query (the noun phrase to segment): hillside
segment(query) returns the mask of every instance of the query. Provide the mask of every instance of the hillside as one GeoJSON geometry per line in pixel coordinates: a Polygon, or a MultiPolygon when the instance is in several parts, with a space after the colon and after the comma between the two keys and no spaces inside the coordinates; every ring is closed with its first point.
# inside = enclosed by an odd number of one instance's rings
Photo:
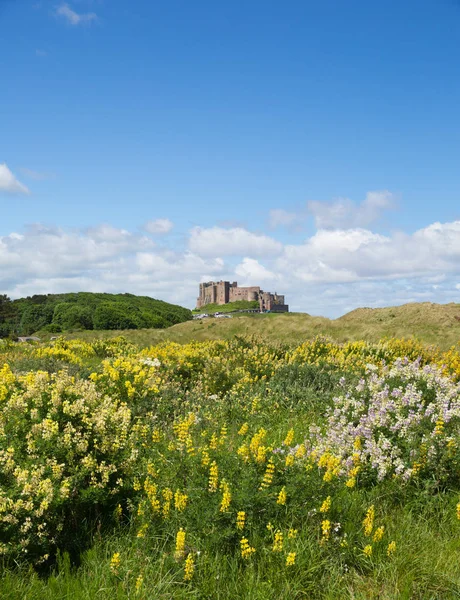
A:
{"type": "Polygon", "coordinates": [[[196,314],[201,314],[205,313],[210,314],[217,312],[226,313],[239,311],[244,310],[259,310],[259,302],[255,301],[239,300],[241,301],[229,302],[223,305],[219,304],[208,304],[199,308],[194,309],[192,312],[196,314]]]}
{"type": "Polygon", "coordinates": [[[451,304],[443,305],[427,303],[420,303],[388,308],[376,309],[363,308],[355,310],[335,320],[298,313],[270,314],[245,314],[228,319],[206,319],[181,323],[167,329],[155,330],[144,329],[131,332],[111,331],[85,332],[68,337],[84,337],[85,339],[106,338],[121,334],[130,340],[144,346],[167,340],[185,343],[193,340],[228,339],[236,335],[253,335],[276,341],[295,344],[319,335],[327,335],[338,341],[359,340],[377,341],[383,337],[416,338],[426,343],[435,343],[445,350],[460,341],[460,304],[451,304]]]}
{"type": "Polygon", "coordinates": [[[29,335],[39,330],[51,333],[57,333],[72,330],[120,330],[146,328],[156,329],[169,327],[175,324],[191,319],[191,313],[188,309],[145,296],[137,296],[130,294],[114,294],[81,292],[77,293],[38,295],[11,301],[7,296],[0,296],[0,338],[12,335],[29,335]]]}

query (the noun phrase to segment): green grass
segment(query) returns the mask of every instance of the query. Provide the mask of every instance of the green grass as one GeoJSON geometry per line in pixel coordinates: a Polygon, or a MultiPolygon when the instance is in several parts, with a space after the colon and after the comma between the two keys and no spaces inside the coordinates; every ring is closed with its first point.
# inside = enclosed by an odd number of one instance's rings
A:
{"type": "MultiPolygon", "coordinates": [[[[87,340],[104,339],[122,335],[132,342],[144,347],[164,341],[187,343],[194,340],[201,341],[217,339],[230,339],[237,335],[254,335],[275,342],[298,344],[319,335],[327,335],[340,342],[355,340],[364,340],[375,342],[384,337],[415,338],[428,344],[437,344],[443,349],[447,349],[460,341],[460,304],[445,304],[415,303],[396,307],[377,309],[358,309],[338,319],[332,320],[322,317],[315,317],[304,313],[260,314],[250,314],[234,315],[232,319],[207,319],[182,323],[163,330],[150,329],[115,331],[90,331],[65,334],[67,338],[79,338],[87,340]]],[[[42,339],[48,340],[50,336],[45,334],[42,339]]]]}
{"type": "Polygon", "coordinates": [[[396,543],[404,544],[405,552],[386,564],[373,567],[372,562],[362,571],[350,570],[343,564],[326,561],[316,541],[306,542],[302,549],[305,559],[296,565],[288,576],[273,576],[269,556],[264,567],[243,566],[236,558],[230,559],[219,553],[212,553],[201,561],[192,586],[182,581],[180,576],[168,566],[167,548],[153,538],[137,540],[128,529],[109,539],[96,541],[92,549],[85,553],[80,568],[72,568],[64,558],[52,576],[44,579],[31,571],[4,571],[0,576],[0,593],[2,600],[121,600],[140,597],[145,600],[199,599],[216,600],[339,600],[452,600],[459,597],[460,565],[459,543],[452,526],[448,522],[447,511],[442,511],[436,518],[414,517],[407,511],[393,511],[392,516],[399,531],[396,543]],[[112,575],[107,567],[114,552],[120,552],[123,561],[119,576],[112,575]],[[137,576],[141,571],[143,575],[142,586],[138,594],[135,588],[137,576]]]}
{"type": "Polygon", "coordinates": [[[242,300],[240,301],[230,302],[226,304],[222,305],[218,304],[209,304],[202,307],[198,309],[197,308],[192,311],[195,314],[201,314],[203,313],[212,314],[216,312],[227,313],[242,310],[255,309],[259,309],[259,301],[248,301],[242,300]]]}

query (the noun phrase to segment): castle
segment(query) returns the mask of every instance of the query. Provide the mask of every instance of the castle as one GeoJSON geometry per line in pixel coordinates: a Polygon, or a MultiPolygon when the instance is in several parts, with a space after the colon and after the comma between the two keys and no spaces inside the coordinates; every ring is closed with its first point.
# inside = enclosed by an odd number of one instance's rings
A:
{"type": "Polygon", "coordinates": [[[217,304],[222,305],[231,302],[244,300],[251,301],[258,301],[260,311],[263,312],[269,311],[274,312],[289,312],[289,307],[285,303],[284,295],[279,295],[275,292],[274,294],[261,290],[259,286],[245,287],[239,287],[237,282],[220,281],[218,282],[211,282],[201,283],[199,287],[199,296],[197,299],[197,309],[210,304],[217,304]]]}

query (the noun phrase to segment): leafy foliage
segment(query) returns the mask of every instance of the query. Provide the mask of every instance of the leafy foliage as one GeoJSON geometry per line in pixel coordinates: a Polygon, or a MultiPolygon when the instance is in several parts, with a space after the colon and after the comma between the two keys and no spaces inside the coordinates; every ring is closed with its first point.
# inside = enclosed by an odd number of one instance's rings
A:
{"type": "Polygon", "coordinates": [[[187,309],[148,297],[125,294],[81,293],[38,295],[12,301],[6,296],[0,296],[0,337],[28,335],[40,330],[44,330],[55,333],[72,330],[105,330],[151,328],[164,328],[191,319],[191,312],[187,309]]]}

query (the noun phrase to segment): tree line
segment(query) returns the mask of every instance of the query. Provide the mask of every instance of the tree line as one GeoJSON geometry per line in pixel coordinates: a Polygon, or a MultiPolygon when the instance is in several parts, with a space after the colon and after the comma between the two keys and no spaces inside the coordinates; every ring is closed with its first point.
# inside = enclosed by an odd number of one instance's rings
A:
{"type": "Polygon", "coordinates": [[[132,294],[115,294],[80,292],[78,293],[35,295],[14,300],[5,295],[0,295],[0,337],[26,336],[38,331],[45,331],[56,333],[72,330],[110,330],[152,328],[165,328],[192,318],[191,310],[146,296],[136,296],[132,294]]]}

